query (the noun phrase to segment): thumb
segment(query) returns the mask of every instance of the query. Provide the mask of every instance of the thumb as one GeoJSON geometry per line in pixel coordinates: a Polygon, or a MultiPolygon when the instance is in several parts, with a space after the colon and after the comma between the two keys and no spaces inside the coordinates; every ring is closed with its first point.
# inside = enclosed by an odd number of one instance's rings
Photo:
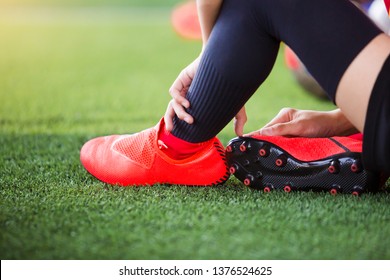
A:
{"type": "Polygon", "coordinates": [[[235,119],[234,124],[234,130],[236,135],[238,136],[242,136],[244,131],[244,127],[246,122],[245,120],[238,118],[240,119],[235,119]]]}

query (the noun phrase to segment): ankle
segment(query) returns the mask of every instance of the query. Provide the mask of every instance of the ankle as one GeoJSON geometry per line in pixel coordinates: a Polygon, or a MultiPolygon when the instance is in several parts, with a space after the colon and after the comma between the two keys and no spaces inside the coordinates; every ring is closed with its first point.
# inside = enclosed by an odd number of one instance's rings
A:
{"type": "Polygon", "coordinates": [[[181,160],[189,157],[193,155],[203,149],[205,143],[194,143],[188,142],[177,137],[163,128],[159,133],[158,138],[158,144],[160,149],[167,155],[172,158],[177,160],[181,160]]]}

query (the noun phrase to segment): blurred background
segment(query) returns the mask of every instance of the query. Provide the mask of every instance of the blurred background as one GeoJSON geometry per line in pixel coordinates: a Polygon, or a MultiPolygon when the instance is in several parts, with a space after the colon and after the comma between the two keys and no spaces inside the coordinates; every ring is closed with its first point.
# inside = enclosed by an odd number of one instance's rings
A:
{"type": "MultiPolygon", "coordinates": [[[[148,0],[68,0],[0,0],[0,87],[2,130],[24,132],[36,131],[55,132],[87,132],[93,135],[99,134],[133,132],[154,125],[164,113],[169,98],[168,89],[180,71],[199,54],[201,46],[200,40],[189,39],[179,35],[172,26],[171,16],[178,4],[186,1],[170,0],[166,1],[148,0]]],[[[286,66],[282,55],[277,62],[273,73],[247,105],[249,120],[246,131],[257,129],[268,121],[283,107],[298,107],[302,109],[313,109],[326,110],[334,107],[325,99],[320,100],[296,84],[294,76],[286,66]]],[[[230,126],[223,137],[230,138],[234,136],[230,126]]]]}
{"type": "MultiPolygon", "coordinates": [[[[68,131],[87,131],[94,133],[132,132],[153,125],[163,114],[169,98],[168,89],[178,73],[198,55],[201,45],[199,38],[181,34],[172,25],[172,17],[179,4],[191,2],[184,0],[36,0],[0,0],[0,92],[3,129],[14,131],[29,131],[49,128],[58,133],[62,127],[68,131]]],[[[246,131],[257,129],[266,123],[283,107],[296,107],[302,109],[327,110],[335,108],[326,98],[326,94],[311,77],[306,68],[288,47],[282,46],[274,70],[269,78],[247,104],[249,120],[246,131]]],[[[363,7],[385,30],[390,23],[383,6],[382,0],[376,0],[373,5],[366,0],[363,7]]],[[[184,28],[194,28],[194,18],[188,17],[188,10],[178,15],[188,19],[184,28]]],[[[227,138],[234,136],[230,129],[224,130],[227,138]]]]}

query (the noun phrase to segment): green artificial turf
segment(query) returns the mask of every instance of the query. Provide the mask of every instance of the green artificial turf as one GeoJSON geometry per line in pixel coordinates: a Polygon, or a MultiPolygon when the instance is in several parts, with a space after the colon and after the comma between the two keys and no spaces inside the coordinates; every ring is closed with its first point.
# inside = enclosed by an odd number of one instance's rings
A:
{"type": "MultiPolygon", "coordinates": [[[[171,186],[137,187],[124,188],[105,185],[85,172],[79,161],[79,151],[83,143],[92,137],[115,133],[131,133],[155,125],[164,112],[169,99],[168,88],[177,75],[200,51],[200,42],[182,40],[171,30],[168,9],[128,10],[106,9],[89,10],[81,9],[12,9],[0,10],[0,259],[390,259],[390,197],[388,193],[368,194],[357,198],[349,195],[332,196],[326,193],[263,193],[248,189],[232,177],[225,185],[212,188],[202,188],[171,186]]],[[[297,87],[280,56],[272,74],[247,105],[249,121],[246,131],[259,128],[272,118],[282,107],[325,110],[334,108],[331,103],[319,100],[297,87]]],[[[231,124],[218,135],[225,144],[234,136],[231,124]]]]}

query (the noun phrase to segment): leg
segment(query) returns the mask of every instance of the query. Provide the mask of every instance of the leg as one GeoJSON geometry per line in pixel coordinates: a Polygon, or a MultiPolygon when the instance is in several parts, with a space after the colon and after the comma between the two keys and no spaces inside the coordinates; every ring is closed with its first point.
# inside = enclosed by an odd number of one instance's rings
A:
{"type": "Polygon", "coordinates": [[[212,33],[197,73],[187,95],[192,107],[188,111],[195,118],[195,123],[190,125],[176,119],[172,134],[180,138],[193,143],[205,141],[215,136],[234,116],[267,77],[273,66],[279,47],[280,41],[267,33],[263,26],[258,24],[258,17],[253,9],[253,5],[258,1],[250,1],[244,5],[242,1],[232,0],[226,0],[223,5],[220,15],[212,33]]]}
{"type": "Polygon", "coordinates": [[[336,94],[336,103],[338,106],[359,131],[363,132],[366,118],[369,100],[378,76],[379,75],[383,65],[390,54],[390,37],[385,34],[381,34],[371,41],[358,55],[347,69],[339,83],[336,94]]]}

